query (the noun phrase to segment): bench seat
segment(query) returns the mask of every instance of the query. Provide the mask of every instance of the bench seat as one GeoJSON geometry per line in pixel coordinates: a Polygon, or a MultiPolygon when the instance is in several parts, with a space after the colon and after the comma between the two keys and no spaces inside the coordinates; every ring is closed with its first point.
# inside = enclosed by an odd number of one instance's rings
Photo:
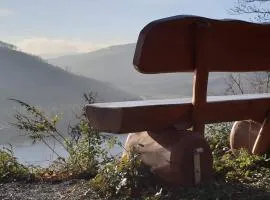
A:
{"type": "MultiPolygon", "coordinates": [[[[96,128],[101,131],[115,133],[125,133],[151,130],[152,131],[162,130],[171,126],[176,125],[184,130],[190,128],[193,123],[193,106],[191,98],[181,98],[177,99],[155,100],[130,101],[109,103],[99,103],[86,105],[86,114],[91,124],[96,128]]],[[[206,123],[213,123],[251,119],[262,122],[265,117],[268,110],[270,110],[270,93],[266,94],[231,95],[227,96],[207,96],[207,103],[200,108],[200,112],[195,112],[202,116],[196,116],[197,119],[200,118],[206,123]]]]}

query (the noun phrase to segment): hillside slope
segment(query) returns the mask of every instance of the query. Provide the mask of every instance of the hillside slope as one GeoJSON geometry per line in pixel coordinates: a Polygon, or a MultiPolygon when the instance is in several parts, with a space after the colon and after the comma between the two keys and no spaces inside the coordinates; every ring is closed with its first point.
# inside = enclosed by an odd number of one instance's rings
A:
{"type": "Polygon", "coordinates": [[[1,143],[2,143],[15,135],[11,130],[6,128],[12,120],[11,116],[15,112],[13,103],[7,100],[10,97],[16,98],[27,102],[31,104],[38,105],[50,111],[67,113],[66,121],[70,120],[75,111],[83,104],[82,97],[83,93],[91,91],[96,94],[96,98],[98,102],[114,101],[133,100],[139,99],[137,97],[114,87],[106,83],[93,79],[72,74],[62,69],[52,66],[36,56],[32,56],[16,50],[4,47],[0,47],[0,131],[1,143]]]}
{"type": "MultiPolygon", "coordinates": [[[[190,96],[192,91],[192,73],[186,73],[158,74],[152,75],[141,74],[134,69],[132,62],[135,49],[135,44],[122,45],[114,46],[98,50],[93,52],[75,55],[64,56],[49,60],[49,62],[62,68],[69,68],[72,72],[89,77],[94,77],[99,80],[105,81],[115,85],[120,88],[126,91],[132,91],[134,94],[142,96],[145,98],[165,98],[186,96],[190,96]]],[[[224,73],[216,73],[210,75],[209,84],[209,94],[214,95],[224,94],[226,86],[224,80],[224,73]]]]}

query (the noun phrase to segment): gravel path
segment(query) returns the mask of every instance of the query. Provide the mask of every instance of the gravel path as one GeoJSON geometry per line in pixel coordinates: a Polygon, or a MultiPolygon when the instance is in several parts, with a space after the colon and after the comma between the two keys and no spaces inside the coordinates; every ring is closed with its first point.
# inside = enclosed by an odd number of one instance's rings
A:
{"type": "Polygon", "coordinates": [[[21,183],[17,182],[13,183],[0,184],[0,199],[3,200],[60,200],[70,200],[68,199],[76,200],[93,199],[97,199],[89,189],[85,181],[81,180],[71,180],[73,181],[68,181],[61,183],[56,184],[44,183],[21,183]]]}

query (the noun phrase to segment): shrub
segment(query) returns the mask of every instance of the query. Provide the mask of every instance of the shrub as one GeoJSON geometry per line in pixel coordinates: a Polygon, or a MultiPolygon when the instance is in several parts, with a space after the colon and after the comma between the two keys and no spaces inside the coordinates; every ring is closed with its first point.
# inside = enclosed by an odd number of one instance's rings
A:
{"type": "Polygon", "coordinates": [[[205,135],[206,139],[208,142],[213,153],[213,157],[219,157],[223,155],[224,153],[230,149],[229,142],[229,135],[231,130],[232,124],[233,123],[219,123],[217,124],[210,124],[206,126],[205,135]]]}
{"type": "Polygon", "coordinates": [[[147,167],[142,164],[139,158],[139,155],[132,151],[131,151],[128,156],[124,156],[121,160],[115,159],[111,162],[108,163],[102,168],[94,179],[90,181],[90,185],[99,196],[103,199],[158,199],[158,195],[154,196],[156,192],[158,187],[161,187],[159,183],[155,177],[151,173],[147,167]]]}
{"type": "MultiPolygon", "coordinates": [[[[92,127],[89,124],[86,118],[84,110],[82,114],[78,116],[79,122],[73,125],[69,125],[68,130],[70,137],[64,137],[64,134],[57,127],[60,117],[57,115],[50,117],[43,111],[22,101],[15,99],[9,99],[14,101],[24,108],[24,111],[18,112],[14,115],[16,121],[13,125],[26,132],[27,136],[35,142],[40,141],[44,143],[52,152],[58,156],[58,158],[49,168],[45,169],[36,168],[35,171],[38,177],[47,180],[53,180],[73,178],[90,178],[95,176],[100,165],[104,162],[111,159],[108,152],[110,148],[105,148],[103,144],[107,143],[112,148],[113,145],[117,143],[114,137],[107,135],[101,134],[92,127]],[[68,154],[68,158],[63,158],[47,141],[48,138],[52,139],[66,150],[68,154]]],[[[89,103],[94,103],[92,94],[88,95],[84,94],[85,100],[89,103]]]]}
{"type": "Polygon", "coordinates": [[[13,152],[12,147],[8,148],[7,147],[3,147],[0,151],[0,182],[7,182],[14,181],[27,180],[31,178],[32,176],[28,168],[18,162],[13,152]]]}
{"type": "Polygon", "coordinates": [[[215,169],[218,174],[224,177],[226,181],[230,181],[243,183],[252,185],[261,188],[265,189],[269,189],[270,181],[270,160],[268,155],[266,154],[262,156],[253,155],[249,154],[247,150],[241,149],[233,152],[228,152],[223,155],[216,163],[215,169]]]}
{"type": "Polygon", "coordinates": [[[229,150],[229,134],[231,129],[232,123],[221,123],[219,124],[209,125],[206,130],[206,137],[209,143],[213,153],[215,174],[217,178],[224,180],[227,182],[231,182],[249,184],[257,188],[270,189],[270,160],[269,153],[261,156],[256,155],[252,155],[245,149],[240,149],[233,152],[229,150]]]}

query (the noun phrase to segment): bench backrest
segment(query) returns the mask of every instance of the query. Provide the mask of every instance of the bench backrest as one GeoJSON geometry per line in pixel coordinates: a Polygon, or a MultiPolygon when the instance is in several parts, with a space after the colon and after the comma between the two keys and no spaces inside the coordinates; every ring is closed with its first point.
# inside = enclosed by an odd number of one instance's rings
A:
{"type": "Polygon", "coordinates": [[[215,20],[201,17],[191,16],[177,16],[154,21],[144,27],[139,36],[133,62],[137,70],[143,73],[189,72],[191,72],[198,68],[206,68],[211,72],[223,72],[270,71],[270,24],[258,24],[235,20],[215,20]]]}

